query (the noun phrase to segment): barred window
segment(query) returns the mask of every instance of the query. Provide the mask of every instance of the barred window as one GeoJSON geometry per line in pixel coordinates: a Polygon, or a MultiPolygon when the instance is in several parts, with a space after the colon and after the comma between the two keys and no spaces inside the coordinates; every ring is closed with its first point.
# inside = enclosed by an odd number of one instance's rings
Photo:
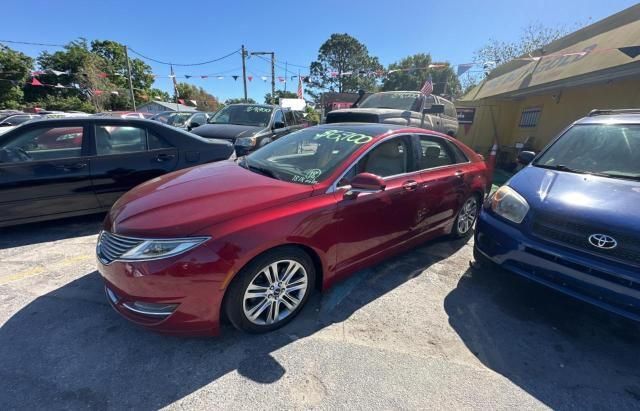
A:
{"type": "Polygon", "coordinates": [[[519,127],[523,128],[527,128],[536,127],[541,113],[541,108],[528,108],[523,110],[520,118],[519,127]]]}

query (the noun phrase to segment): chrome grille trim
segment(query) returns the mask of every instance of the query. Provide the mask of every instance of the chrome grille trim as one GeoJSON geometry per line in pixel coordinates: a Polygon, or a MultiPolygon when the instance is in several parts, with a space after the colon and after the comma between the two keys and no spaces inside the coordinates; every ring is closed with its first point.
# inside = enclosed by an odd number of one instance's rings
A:
{"type": "Polygon", "coordinates": [[[107,265],[118,259],[124,254],[142,243],[145,240],[126,237],[110,233],[106,231],[101,231],[98,240],[96,251],[98,258],[103,264],[107,265]]]}

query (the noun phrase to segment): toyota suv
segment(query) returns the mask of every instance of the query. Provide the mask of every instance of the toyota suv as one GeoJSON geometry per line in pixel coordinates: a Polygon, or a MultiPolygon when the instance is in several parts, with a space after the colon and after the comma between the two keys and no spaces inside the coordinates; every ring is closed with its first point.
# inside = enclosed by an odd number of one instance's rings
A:
{"type": "Polygon", "coordinates": [[[394,124],[412,127],[417,127],[441,132],[455,138],[459,126],[455,107],[453,103],[443,97],[434,95],[425,95],[416,91],[391,91],[371,94],[360,103],[356,102],[357,108],[335,110],[328,113],[326,119],[326,123],[360,122],[394,124]]]}
{"type": "Polygon", "coordinates": [[[512,272],[582,300],[640,322],[640,110],[593,110],[589,116],[574,123],[537,155],[531,152],[520,152],[519,162],[529,164],[488,198],[478,219],[474,250],[476,261],[483,265],[497,264],[512,272]]]}

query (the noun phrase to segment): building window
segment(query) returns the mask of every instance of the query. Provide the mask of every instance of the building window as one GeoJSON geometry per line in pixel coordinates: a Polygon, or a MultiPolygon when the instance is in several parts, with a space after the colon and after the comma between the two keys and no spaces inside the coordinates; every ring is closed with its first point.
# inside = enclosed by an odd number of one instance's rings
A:
{"type": "Polygon", "coordinates": [[[540,108],[528,108],[523,110],[520,118],[519,127],[524,128],[529,128],[536,127],[540,116],[541,110],[540,108]]]}

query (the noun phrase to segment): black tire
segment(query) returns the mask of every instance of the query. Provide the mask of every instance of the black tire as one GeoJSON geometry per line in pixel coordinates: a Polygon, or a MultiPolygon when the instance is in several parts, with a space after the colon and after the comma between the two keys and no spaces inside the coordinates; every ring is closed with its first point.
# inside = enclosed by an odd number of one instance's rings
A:
{"type": "MultiPolygon", "coordinates": [[[[238,329],[250,333],[263,333],[272,331],[285,325],[293,319],[305,305],[315,285],[315,268],[312,260],[308,254],[300,248],[293,246],[285,246],[267,252],[257,257],[246,265],[237,275],[230,285],[225,296],[224,305],[225,312],[230,322],[238,329]],[[284,274],[282,268],[286,268],[284,260],[294,261],[301,265],[306,275],[306,288],[303,295],[299,293],[296,295],[300,301],[294,309],[290,311],[285,305],[285,300],[288,305],[293,301],[286,290],[281,294],[278,286],[278,293],[275,297],[272,290],[264,291],[272,294],[268,301],[265,297],[258,297],[244,301],[245,293],[250,285],[267,278],[263,271],[276,262],[280,262],[277,266],[280,270],[280,274],[284,274]],[[266,320],[264,324],[259,324],[249,318],[245,312],[245,307],[250,312],[250,306],[255,300],[259,300],[253,308],[263,303],[271,305],[263,309],[260,314],[256,321],[266,320]],[[265,323],[272,312],[272,308],[274,304],[284,308],[287,313],[285,317],[269,324],[265,323]]],[[[302,271],[297,271],[295,275],[302,279],[302,271]]],[[[262,284],[268,287],[267,283],[262,284]]]]}
{"type": "Polygon", "coordinates": [[[468,238],[472,235],[477,218],[480,211],[481,203],[480,196],[477,194],[473,194],[465,200],[457,215],[452,228],[451,235],[454,238],[468,238]],[[468,220],[468,211],[467,206],[471,201],[475,202],[474,214],[472,218],[472,221],[467,221],[467,224],[461,224],[462,219],[468,220]],[[466,230],[462,229],[466,226],[466,230]]]}

